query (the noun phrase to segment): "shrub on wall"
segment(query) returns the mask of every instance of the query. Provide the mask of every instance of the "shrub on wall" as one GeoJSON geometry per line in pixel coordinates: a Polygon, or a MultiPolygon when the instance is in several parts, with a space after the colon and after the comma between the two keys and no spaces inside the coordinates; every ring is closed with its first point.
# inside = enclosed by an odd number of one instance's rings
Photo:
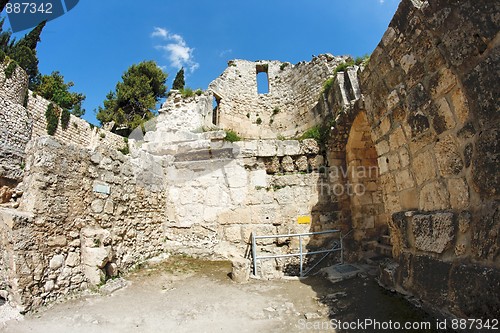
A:
{"type": "Polygon", "coordinates": [[[28,107],[29,95],[29,90],[27,89],[25,93],[24,99],[23,102],[23,107],[27,108],[28,107]]]}
{"type": "Polygon", "coordinates": [[[125,137],[124,140],[125,146],[117,150],[123,153],[121,154],[128,155],[130,152],[129,144],[128,142],[128,138],[125,137]]]}
{"type": "Polygon", "coordinates": [[[11,61],[7,67],[6,66],[5,73],[6,77],[10,79],[14,73],[16,68],[17,68],[17,63],[15,61],[11,61]]]}
{"type": "Polygon", "coordinates": [[[226,135],[225,140],[231,142],[241,141],[241,138],[235,131],[231,130],[226,130],[226,135]]]}
{"type": "Polygon", "coordinates": [[[59,116],[58,111],[54,104],[50,103],[47,108],[45,115],[47,123],[46,130],[47,130],[47,134],[52,135],[54,135],[57,130],[58,125],[59,121],[59,116]]]}
{"type": "Polygon", "coordinates": [[[328,79],[327,79],[323,85],[323,90],[321,91],[325,94],[327,94],[329,92],[333,85],[335,78],[336,77],[332,77],[328,79]]]}
{"type": "Polygon", "coordinates": [[[69,110],[65,108],[62,109],[61,117],[60,122],[61,120],[61,127],[64,131],[65,130],[68,128],[70,120],[71,114],[69,110]]]}
{"type": "Polygon", "coordinates": [[[191,88],[187,87],[181,90],[181,96],[184,98],[192,97],[196,94],[195,93],[191,88]]]}

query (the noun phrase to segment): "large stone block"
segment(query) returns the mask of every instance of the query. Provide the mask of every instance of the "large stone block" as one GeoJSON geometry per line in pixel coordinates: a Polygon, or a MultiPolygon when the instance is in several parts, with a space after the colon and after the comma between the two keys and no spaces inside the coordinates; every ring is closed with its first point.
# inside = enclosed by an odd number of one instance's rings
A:
{"type": "Polygon", "coordinates": [[[264,157],[269,157],[276,156],[277,154],[277,145],[276,140],[259,140],[257,144],[257,156],[264,157]]]}
{"type": "Polygon", "coordinates": [[[434,157],[431,151],[427,150],[416,155],[413,160],[412,166],[412,170],[416,180],[417,184],[420,185],[423,183],[436,177],[436,170],[437,168],[434,161],[434,157]]]}
{"type": "Polygon", "coordinates": [[[455,238],[456,226],[455,217],[453,213],[435,213],[433,214],[427,214],[423,215],[419,214],[413,216],[412,221],[412,227],[415,249],[422,251],[438,253],[442,253],[451,246],[455,238]]]}
{"type": "Polygon", "coordinates": [[[239,225],[232,225],[224,228],[224,239],[230,242],[237,243],[241,242],[242,240],[241,226],[239,225]]]}
{"type": "Polygon", "coordinates": [[[436,180],[426,184],[423,186],[420,192],[419,203],[419,209],[426,211],[430,211],[442,209],[446,209],[450,207],[449,200],[449,194],[446,185],[441,181],[436,180]]]}
{"type": "Polygon", "coordinates": [[[442,176],[458,175],[463,170],[464,164],[462,159],[457,145],[454,139],[450,136],[446,136],[436,143],[434,150],[435,155],[439,170],[442,176]]]}
{"type": "Polygon", "coordinates": [[[411,268],[412,284],[411,289],[413,293],[426,300],[431,301],[434,306],[444,306],[448,301],[448,287],[450,271],[452,267],[450,263],[441,261],[428,256],[413,256],[411,263],[411,268]]]}
{"type": "Polygon", "coordinates": [[[470,196],[469,193],[469,188],[466,182],[463,178],[451,178],[447,180],[449,193],[450,193],[450,202],[451,208],[459,210],[467,208],[469,205],[470,196]]]}
{"type": "Polygon", "coordinates": [[[304,139],[300,144],[300,153],[303,154],[309,155],[310,154],[318,154],[319,152],[319,146],[316,140],[314,139],[304,139]]]}
{"type": "Polygon", "coordinates": [[[267,175],[266,170],[256,170],[250,172],[250,185],[253,187],[266,187],[268,186],[267,179],[267,175]]]}
{"type": "Polygon", "coordinates": [[[232,261],[232,269],[231,276],[232,280],[238,283],[244,283],[248,281],[249,280],[250,272],[250,261],[247,259],[237,259],[232,261]]]}

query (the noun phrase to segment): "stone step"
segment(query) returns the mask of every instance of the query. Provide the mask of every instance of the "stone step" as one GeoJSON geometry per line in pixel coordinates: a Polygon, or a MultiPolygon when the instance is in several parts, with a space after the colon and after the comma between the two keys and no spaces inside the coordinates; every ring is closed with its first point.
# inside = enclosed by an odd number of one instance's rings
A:
{"type": "Polygon", "coordinates": [[[177,154],[175,156],[175,162],[201,161],[206,160],[212,160],[229,159],[234,158],[233,149],[231,148],[224,148],[220,149],[207,149],[195,150],[183,153],[177,154]]]}
{"type": "Polygon", "coordinates": [[[385,245],[392,246],[392,244],[391,237],[388,235],[384,235],[379,238],[379,243],[385,245]]]}
{"type": "Polygon", "coordinates": [[[392,257],[392,246],[380,244],[377,244],[375,247],[374,251],[378,254],[383,256],[392,257]]]}

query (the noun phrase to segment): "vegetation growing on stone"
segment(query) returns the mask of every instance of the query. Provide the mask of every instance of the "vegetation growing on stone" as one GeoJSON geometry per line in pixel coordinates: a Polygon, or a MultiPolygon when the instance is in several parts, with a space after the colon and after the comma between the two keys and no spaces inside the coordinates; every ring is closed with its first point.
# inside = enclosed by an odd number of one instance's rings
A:
{"type": "Polygon", "coordinates": [[[329,92],[333,85],[335,78],[336,77],[332,77],[328,79],[327,79],[323,85],[322,93],[325,94],[327,94],[329,92]]]}
{"type": "Polygon", "coordinates": [[[185,81],[184,72],[184,68],[182,67],[177,73],[175,78],[173,82],[172,89],[175,90],[180,90],[182,91],[185,87],[185,81]]]}
{"type": "Polygon", "coordinates": [[[280,70],[284,70],[289,64],[290,63],[282,63],[280,66],[280,70]]]}
{"type": "Polygon", "coordinates": [[[65,130],[69,127],[69,125],[71,114],[69,110],[65,108],[63,108],[61,112],[60,123],[61,121],[61,127],[64,131],[65,130]]]}
{"type": "Polygon", "coordinates": [[[187,98],[192,97],[196,94],[195,93],[191,88],[187,87],[185,88],[184,88],[180,91],[183,98],[187,98]]]}
{"type": "Polygon", "coordinates": [[[257,125],[261,125],[262,124],[262,120],[260,117],[256,119],[256,123],[257,125]]]}
{"type": "Polygon", "coordinates": [[[334,73],[335,74],[339,73],[340,72],[344,72],[348,68],[355,65],[355,64],[354,60],[350,59],[349,60],[340,64],[335,68],[334,73]]]}
{"type": "Polygon", "coordinates": [[[17,61],[10,61],[10,62],[6,68],[5,67],[5,72],[6,78],[8,78],[10,79],[13,75],[18,65],[16,62],[17,61]]]}
{"type": "Polygon", "coordinates": [[[55,103],[62,108],[67,110],[75,116],[80,117],[85,114],[85,110],[82,107],[82,102],[85,100],[86,96],[80,93],[72,92],[68,91],[75,85],[71,81],[66,83],[63,76],[58,71],[54,71],[49,75],[45,75],[41,76],[40,84],[35,88],[34,92],[39,95],[55,103]]]}
{"type": "Polygon", "coordinates": [[[47,134],[52,135],[56,133],[58,127],[59,119],[59,113],[56,106],[52,103],[51,102],[48,106],[45,114],[46,120],[47,125],[46,126],[47,134]]]}
{"type": "Polygon", "coordinates": [[[25,93],[23,101],[23,107],[27,108],[29,100],[29,90],[26,90],[25,93]]]}
{"type": "Polygon", "coordinates": [[[232,130],[226,130],[226,135],[225,140],[229,142],[234,142],[241,141],[242,138],[234,131],[232,130]]]}
{"type": "Polygon", "coordinates": [[[129,144],[128,142],[128,138],[125,137],[124,140],[125,146],[117,150],[123,153],[121,154],[128,155],[130,152],[129,144]]]}
{"type": "Polygon", "coordinates": [[[365,56],[357,57],[354,59],[350,58],[346,61],[340,64],[335,68],[334,73],[334,74],[345,71],[348,68],[355,65],[359,66],[362,65],[366,65],[370,58],[370,56],[368,55],[363,55],[365,56]]]}
{"type": "Polygon", "coordinates": [[[324,123],[320,125],[316,125],[312,127],[303,133],[298,139],[300,141],[307,139],[315,139],[319,146],[321,151],[324,152],[330,136],[331,130],[335,125],[335,121],[331,119],[327,119],[324,123]]]}
{"type": "Polygon", "coordinates": [[[145,61],[130,67],[122,76],[122,81],[118,82],[114,92],[110,92],[107,96],[103,106],[98,108],[97,118],[102,124],[112,122],[116,123],[112,130],[113,131],[127,137],[135,128],[142,127],[144,123],[154,117],[153,111],[160,99],[166,97],[166,88],[165,83],[168,76],[157,65],[154,61],[145,61]]]}

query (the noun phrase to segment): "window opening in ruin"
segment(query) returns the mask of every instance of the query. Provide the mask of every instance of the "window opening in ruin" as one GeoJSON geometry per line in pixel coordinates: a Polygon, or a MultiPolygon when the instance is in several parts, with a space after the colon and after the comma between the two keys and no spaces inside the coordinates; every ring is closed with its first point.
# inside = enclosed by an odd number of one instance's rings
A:
{"type": "Polygon", "coordinates": [[[213,106],[212,121],[213,125],[218,126],[219,124],[220,118],[220,114],[219,109],[221,98],[218,96],[214,94],[213,102],[213,106]]]}
{"type": "Polygon", "coordinates": [[[268,69],[268,65],[266,64],[260,64],[256,66],[257,80],[257,90],[258,94],[268,94],[269,92],[269,82],[268,69]]]}

